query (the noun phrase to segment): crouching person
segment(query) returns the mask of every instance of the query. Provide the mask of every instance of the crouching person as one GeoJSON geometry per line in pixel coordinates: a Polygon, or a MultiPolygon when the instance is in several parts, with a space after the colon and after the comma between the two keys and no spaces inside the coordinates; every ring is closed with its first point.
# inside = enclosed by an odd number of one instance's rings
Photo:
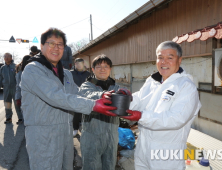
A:
{"type": "Polygon", "coordinates": [[[89,114],[93,111],[105,114],[110,114],[109,110],[117,109],[114,107],[106,106],[105,103],[110,104],[111,102],[106,99],[93,100],[84,98],[77,95],[78,89],[77,85],[74,83],[72,75],[68,70],[64,69],[60,60],[62,58],[64,47],[66,44],[66,38],[63,32],[55,28],[51,28],[41,35],[41,49],[42,53],[33,57],[29,60],[30,63],[26,66],[22,74],[21,82],[22,98],[22,106],[24,118],[26,143],[27,150],[29,158],[30,170],[73,170],[73,137],[72,133],[73,127],[72,122],[73,116],[69,111],[79,112],[85,114],[89,114]]]}
{"type": "MultiPolygon", "coordinates": [[[[93,112],[89,115],[83,115],[82,124],[82,132],[80,142],[82,158],[83,170],[114,170],[115,168],[117,153],[118,138],[118,134],[119,118],[114,114],[110,114],[102,115],[96,112],[93,112]]],[[[115,81],[109,77],[111,71],[112,65],[112,61],[106,56],[102,54],[98,56],[93,60],[92,65],[93,76],[88,78],[86,82],[81,85],[79,94],[84,97],[95,100],[97,99],[109,97],[111,93],[118,90],[119,86],[115,84],[115,81]]]]}

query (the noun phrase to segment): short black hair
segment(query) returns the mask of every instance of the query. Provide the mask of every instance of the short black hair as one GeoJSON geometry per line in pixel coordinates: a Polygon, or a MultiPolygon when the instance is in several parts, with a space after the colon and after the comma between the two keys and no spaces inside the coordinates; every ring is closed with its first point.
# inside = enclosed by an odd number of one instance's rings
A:
{"type": "Polygon", "coordinates": [[[83,62],[85,61],[81,58],[76,58],[74,62],[74,63],[79,62],[83,62]]]}
{"type": "Polygon", "coordinates": [[[22,70],[23,72],[25,67],[28,63],[28,60],[32,57],[29,55],[25,55],[23,58],[21,63],[22,63],[21,71],[22,70]]]}
{"type": "Polygon", "coordinates": [[[5,55],[9,55],[12,59],[12,54],[7,52],[7,53],[4,54],[4,56],[5,58],[5,55]]]}
{"type": "Polygon", "coordinates": [[[41,34],[41,44],[44,45],[47,39],[53,36],[53,35],[58,38],[59,37],[61,37],[63,40],[64,46],[66,46],[67,39],[66,38],[66,34],[62,31],[56,28],[49,28],[47,31],[41,34]]]}
{"type": "Polygon", "coordinates": [[[35,53],[39,53],[41,51],[36,47],[38,46],[33,46],[30,48],[31,52],[35,53]]]}
{"type": "Polygon", "coordinates": [[[109,65],[111,69],[112,65],[112,61],[104,54],[100,54],[102,55],[99,55],[93,59],[92,64],[92,68],[95,68],[96,65],[99,65],[103,62],[109,65]]]}

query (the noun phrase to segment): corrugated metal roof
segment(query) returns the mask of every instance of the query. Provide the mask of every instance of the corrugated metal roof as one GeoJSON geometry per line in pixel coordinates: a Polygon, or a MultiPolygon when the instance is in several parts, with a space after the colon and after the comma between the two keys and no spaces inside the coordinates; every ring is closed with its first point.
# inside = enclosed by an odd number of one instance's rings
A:
{"type": "MultiPolygon", "coordinates": [[[[212,0],[208,7],[204,1],[182,0],[165,0],[164,2],[144,14],[132,22],[127,24],[127,29],[125,29],[126,25],[110,35],[109,34],[109,30],[106,31],[108,36],[103,34],[98,42],[92,46],[88,45],[80,54],[90,55],[90,61],[100,54],[106,54],[112,61],[114,65],[119,65],[135,63],[140,63],[154,61],[156,60],[156,54],[155,49],[160,43],[167,40],[172,40],[177,35],[184,35],[193,30],[197,31],[197,27],[201,30],[207,26],[210,26],[222,21],[222,14],[221,12],[222,0],[212,0]]],[[[182,40],[186,40],[181,45],[184,57],[188,57],[207,56],[212,55],[212,47],[213,43],[212,38],[202,41],[202,38],[189,43],[186,35],[182,40]]],[[[217,45],[219,46],[221,40],[217,39],[217,45]]],[[[77,57],[77,53],[74,57],[77,57]]]]}
{"type": "Polygon", "coordinates": [[[105,38],[111,34],[127,24],[140,16],[146,12],[147,12],[166,0],[151,0],[149,1],[138,9],[132,13],[115,25],[102,34],[94,40],[89,43],[82,48],[81,47],[80,51],[75,54],[73,55],[75,55],[84,50],[88,48],[97,42],[105,38]]]}

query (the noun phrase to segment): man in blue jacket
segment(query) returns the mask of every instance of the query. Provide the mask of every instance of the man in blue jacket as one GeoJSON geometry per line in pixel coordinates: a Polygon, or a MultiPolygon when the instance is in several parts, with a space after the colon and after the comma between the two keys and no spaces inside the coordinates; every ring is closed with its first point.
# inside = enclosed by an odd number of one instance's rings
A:
{"type": "Polygon", "coordinates": [[[9,53],[5,53],[4,57],[5,63],[6,64],[2,66],[0,70],[0,87],[4,86],[3,93],[4,97],[4,101],[6,117],[6,121],[4,122],[5,124],[13,122],[12,121],[12,113],[13,115],[12,108],[12,100],[14,101],[14,105],[17,113],[18,119],[17,125],[23,122],[23,118],[22,113],[20,108],[16,103],[15,99],[16,85],[16,79],[15,75],[16,75],[15,69],[16,65],[14,63],[12,59],[12,55],[9,53]]]}

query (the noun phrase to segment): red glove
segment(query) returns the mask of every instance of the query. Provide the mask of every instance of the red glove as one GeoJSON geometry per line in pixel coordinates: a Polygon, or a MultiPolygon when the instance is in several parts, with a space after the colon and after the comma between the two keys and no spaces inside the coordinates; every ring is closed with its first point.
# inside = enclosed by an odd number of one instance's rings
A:
{"type": "Polygon", "coordinates": [[[112,98],[110,98],[112,94],[112,93],[116,92],[113,90],[109,91],[107,91],[102,94],[101,98],[110,99],[112,98]]]}
{"type": "Polygon", "coordinates": [[[21,99],[17,99],[16,102],[17,105],[20,106],[21,106],[21,99]]]}
{"type": "Polygon", "coordinates": [[[115,93],[119,94],[123,94],[126,95],[131,96],[131,102],[133,99],[133,97],[130,91],[126,89],[122,88],[118,89],[119,90],[115,93]]]}
{"type": "Polygon", "coordinates": [[[70,70],[72,68],[72,64],[69,64],[70,70]]]}
{"type": "Polygon", "coordinates": [[[117,115],[109,111],[112,110],[116,110],[117,108],[112,106],[108,106],[104,104],[109,104],[113,103],[111,101],[107,99],[102,98],[97,100],[96,101],[94,108],[93,106],[93,111],[109,116],[117,116],[117,115]]]}
{"type": "Polygon", "coordinates": [[[133,121],[138,121],[141,117],[141,112],[139,111],[127,110],[126,112],[130,114],[129,116],[121,116],[121,118],[127,119],[133,121]]]}

